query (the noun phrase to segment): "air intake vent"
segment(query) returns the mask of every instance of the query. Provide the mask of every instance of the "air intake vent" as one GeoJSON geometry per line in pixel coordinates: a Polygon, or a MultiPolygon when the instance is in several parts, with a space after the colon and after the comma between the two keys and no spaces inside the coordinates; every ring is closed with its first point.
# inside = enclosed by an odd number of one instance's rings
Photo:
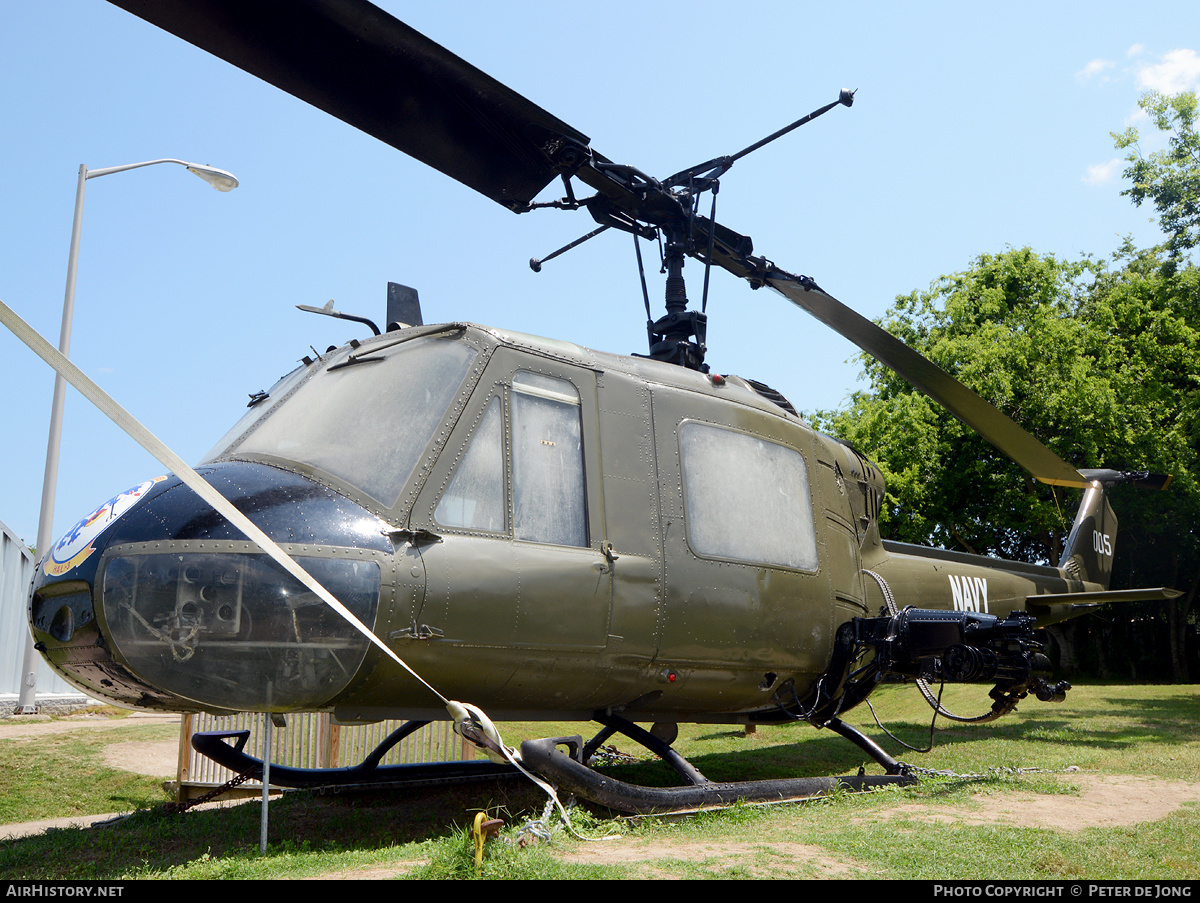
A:
{"type": "Polygon", "coordinates": [[[748,384],[760,395],[794,416],[799,416],[797,411],[787,398],[780,393],[764,383],[743,377],[748,384]]]}

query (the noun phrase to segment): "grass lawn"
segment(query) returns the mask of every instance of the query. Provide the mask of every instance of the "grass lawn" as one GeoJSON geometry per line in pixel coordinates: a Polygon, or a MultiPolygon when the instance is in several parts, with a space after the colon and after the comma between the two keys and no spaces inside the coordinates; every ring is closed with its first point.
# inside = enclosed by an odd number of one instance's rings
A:
{"type": "MultiPolygon", "coordinates": [[[[541,816],[546,799],[529,784],[490,784],[391,793],[287,794],[271,806],[269,852],[259,855],[259,804],[177,815],[163,813],[161,781],[128,774],[103,764],[103,746],[164,731],[125,724],[33,739],[7,737],[0,721],[0,822],[136,808],[142,810],[118,825],[0,841],[0,879],[33,878],[290,877],[323,876],[474,877],[475,869],[469,825],[479,809],[503,816],[509,826],[484,848],[483,877],[561,878],[578,877],[782,877],[1066,879],[1200,879],[1200,781],[1200,686],[1076,686],[1061,705],[1025,701],[1016,714],[979,727],[938,721],[934,749],[925,755],[904,749],[878,729],[865,705],[848,718],[896,756],[923,769],[950,771],[961,777],[926,777],[916,789],[862,795],[840,794],[816,802],[772,807],[740,807],[683,818],[622,818],[576,806],[571,812],[576,832],[591,838],[620,834],[620,839],[580,840],[558,826],[550,841],[517,847],[517,831],[529,816],[541,816]]],[[[726,726],[682,725],[676,747],[713,781],[852,773],[865,761],[862,752],[836,735],[800,724],[759,729],[753,736],[726,726]]],[[[884,687],[871,698],[884,727],[912,746],[927,746],[931,711],[912,687],[884,687]]],[[[663,764],[621,737],[615,744],[644,761],[608,768],[614,776],[644,784],[676,783],[663,764]]],[[[587,725],[510,724],[500,726],[510,746],[530,737],[586,732],[587,725]]],[[[963,715],[987,710],[986,691],[969,687],[948,688],[942,702],[963,715]]]]}

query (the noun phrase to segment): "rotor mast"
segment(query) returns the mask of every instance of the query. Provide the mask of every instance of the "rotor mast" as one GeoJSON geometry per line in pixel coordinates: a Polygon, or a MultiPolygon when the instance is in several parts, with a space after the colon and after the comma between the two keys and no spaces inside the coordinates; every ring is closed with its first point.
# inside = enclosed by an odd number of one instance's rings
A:
{"type": "Polygon", "coordinates": [[[666,315],[658,320],[647,324],[650,358],[672,363],[702,372],[708,372],[708,366],[704,363],[707,319],[705,313],[688,309],[685,280],[682,273],[686,252],[687,224],[682,221],[673,222],[665,229],[667,233],[664,262],[667,273],[665,292],[666,315]]]}
{"type": "Polygon", "coordinates": [[[513,206],[517,213],[539,208],[577,209],[584,206],[602,227],[542,258],[530,260],[531,268],[539,272],[542,264],[611,227],[648,239],[659,238],[663,243],[663,271],[666,275],[664,316],[655,321],[647,308],[648,357],[702,372],[709,372],[704,362],[706,348],[708,272],[716,258],[726,270],[730,261],[747,264],[753,247],[750,239],[722,227],[714,221],[719,179],[736,161],[840,105],[852,106],[854,92],[843,89],[835,100],[731,155],[720,156],[683,170],[660,182],[631,166],[612,163],[588,148],[579,148],[578,163],[561,171],[567,195],[560,200],[513,206]],[[701,311],[690,310],[682,269],[687,255],[705,263],[704,300],[701,311]],[[591,197],[577,200],[570,187],[571,175],[598,192],[591,197]],[[699,197],[710,190],[713,195],[712,210],[708,219],[698,214],[699,197]]]}

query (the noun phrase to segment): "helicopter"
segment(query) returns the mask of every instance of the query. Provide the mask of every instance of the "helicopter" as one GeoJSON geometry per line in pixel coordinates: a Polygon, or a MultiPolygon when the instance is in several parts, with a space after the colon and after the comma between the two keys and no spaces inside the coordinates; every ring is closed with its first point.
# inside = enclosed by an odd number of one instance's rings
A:
{"type": "MultiPolygon", "coordinates": [[[[447,700],[470,700],[461,728],[494,754],[506,752],[486,730],[488,720],[597,721],[596,737],[525,741],[520,764],[593,800],[634,811],[804,794],[839,784],[860,788],[912,780],[906,768],[840,718],[886,680],[992,683],[992,719],[1028,696],[1060,700],[1070,687],[1054,680],[1036,629],[1117,601],[1169,598],[1170,589],[1108,590],[1117,524],[1104,490],[1123,482],[1165,489],[1166,476],[1071,466],[978,395],[828,294],[812,278],[787,272],[715,216],[720,178],[745,155],[855,98],[850,91],[757,143],[658,179],[599,154],[587,136],[363,0],[241,4],[225,0],[113,1],[119,6],[373,135],[517,214],[542,209],[587,210],[596,228],[558,252],[530,262],[533,269],[606,230],[659,244],[666,274],[666,315],[654,316],[646,289],[646,355],[625,356],[470,322],[425,325],[412,290],[391,286],[384,330],[308,358],[252,403],[199,466],[208,496],[178,467],[108,500],[73,527],[40,561],[28,605],[31,631],[50,666],[88,692],[124,705],[170,711],[330,712],[345,723],[404,717],[412,726],[446,716],[447,700]],[[706,287],[712,266],[784,297],[891,367],[1047,484],[1085,490],[1059,565],[1031,565],[883,541],[878,530],[884,476],[860,451],[810,429],[783,395],[752,379],[713,373],[707,363],[706,287]],[[728,785],[709,782],[670,748],[678,722],[770,724],[801,720],[836,731],[871,755],[885,775],[728,785]],[[598,746],[618,731],[642,743],[674,765],[687,787],[656,790],[619,785],[588,767],[598,746]],[[688,260],[705,268],[700,311],[690,298],[683,274],[688,260]],[[311,578],[309,584],[268,548],[263,537],[311,578]],[[537,201],[556,182],[562,197],[537,201]],[[248,533],[239,514],[266,536],[248,533]]],[[[429,780],[431,774],[371,766],[318,775],[271,770],[278,783],[429,780]]],[[[252,765],[227,735],[193,741],[234,768],[252,765]]],[[[432,780],[494,772],[490,764],[460,763],[432,780]]]]}

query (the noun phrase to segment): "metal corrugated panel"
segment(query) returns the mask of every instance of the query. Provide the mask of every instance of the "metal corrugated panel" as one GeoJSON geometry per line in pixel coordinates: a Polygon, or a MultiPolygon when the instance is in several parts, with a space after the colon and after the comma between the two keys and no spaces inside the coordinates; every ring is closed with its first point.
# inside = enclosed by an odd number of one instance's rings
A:
{"type": "MultiPolygon", "coordinates": [[[[364,725],[333,725],[329,714],[288,714],[286,728],[273,728],[271,762],[294,767],[319,768],[351,766],[361,762],[403,721],[393,720],[364,725]]],[[[187,743],[188,761],[186,773],[179,777],[183,784],[193,786],[217,786],[235,777],[234,773],[191,749],[190,734],[203,731],[250,730],[250,736],[243,751],[259,759],[263,758],[263,715],[242,713],[230,716],[195,715],[185,716],[180,743],[187,743]]],[[[438,721],[430,724],[401,741],[381,760],[383,765],[474,759],[474,751],[454,732],[449,721],[438,721]]],[[[262,786],[258,781],[246,781],[242,786],[262,786]]]]}
{"type": "MultiPolygon", "coordinates": [[[[14,703],[20,694],[24,651],[28,633],[26,609],[28,593],[35,567],[34,555],[20,538],[4,524],[0,522],[0,699],[14,703]]],[[[82,693],[52,671],[38,656],[37,698],[52,697],[85,698],[82,693]]]]}

